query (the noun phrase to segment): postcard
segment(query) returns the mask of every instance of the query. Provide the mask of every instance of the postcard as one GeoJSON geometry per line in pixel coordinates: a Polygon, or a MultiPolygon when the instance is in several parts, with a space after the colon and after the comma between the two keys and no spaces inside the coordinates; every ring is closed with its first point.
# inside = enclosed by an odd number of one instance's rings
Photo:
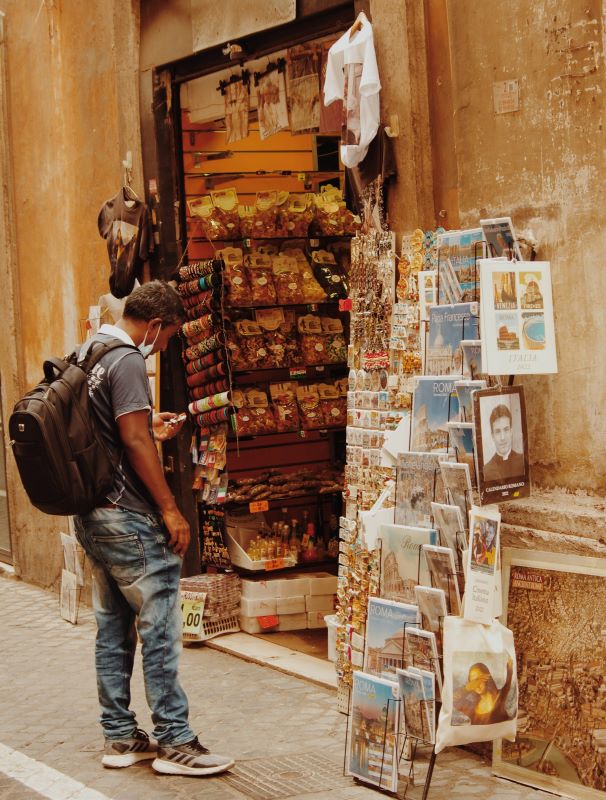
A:
{"type": "Polygon", "coordinates": [[[479,269],[477,265],[478,260],[485,257],[485,248],[483,232],[481,228],[465,230],[447,231],[437,236],[438,254],[439,288],[439,300],[440,304],[478,301],[479,297],[479,269]]]}
{"type": "Polygon", "coordinates": [[[415,589],[415,599],[422,617],[422,623],[425,630],[432,631],[437,635],[441,634],[444,618],[447,614],[446,596],[444,590],[435,588],[428,586],[418,585],[415,589]]]}
{"type": "Polygon", "coordinates": [[[527,427],[523,386],[511,386],[480,390],[474,394],[475,446],[480,501],[481,505],[492,504],[504,499],[510,500],[528,496],[530,492],[530,484],[527,427]]]}
{"type": "Polygon", "coordinates": [[[378,535],[380,545],[381,561],[380,594],[382,598],[407,603],[415,603],[415,588],[420,582],[428,583],[430,575],[422,549],[422,544],[438,544],[438,535],[435,530],[401,525],[388,525],[384,524],[379,527],[378,535]]]}
{"type": "Polygon", "coordinates": [[[481,282],[482,352],[482,369],[490,375],[540,374],[557,373],[557,365],[551,284],[550,262],[511,262],[506,264],[502,261],[489,259],[480,261],[481,282]]]}
{"type": "Polygon", "coordinates": [[[375,676],[395,680],[395,667],[403,667],[405,660],[405,631],[408,626],[417,626],[420,619],[419,609],[416,605],[401,603],[374,597],[370,597],[368,603],[368,608],[365,651],[364,656],[364,671],[375,676]]]}
{"type": "Polygon", "coordinates": [[[468,519],[468,512],[472,503],[472,489],[469,465],[466,463],[460,463],[441,460],[439,463],[443,484],[448,495],[451,504],[456,505],[460,508],[463,521],[468,519]]]}
{"type": "Polygon", "coordinates": [[[522,258],[515,235],[511,218],[509,217],[503,217],[499,218],[479,220],[483,232],[487,247],[488,257],[495,258],[504,258],[508,260],[515,258],[519,260],[522,258]]]}
{"type": "Polygon", "coordinates": [[[476,480],[475,469],[476,469],[475,458],[474,426],[473,422],[448,422],[447,426],[449,434],[450,447],[454,449],[457,462],[467,464],[469,468],[472,484],[476,486],[476,480]]]}
{"type": "Polygon", "coordinates": [[[397,741],[399,726],[399,691],[396,683],[361,672],[354,672],[347,753],[347,770],[349,774],[363,781],[392,792],[397,791],[398,777],[398,764],[397,741]]]}
{"type": "Polygon", "coordinates": [[[397,675],[401,704],[401,718],[403,730],[407,736],[426,742],[430,741],[431,733],[431,727],[427,705],[425,701],[424,683],[422,675],[411,670],[397,669],[397,675]]]}
{"type": "Polygon", "coordinates": [[[416,386],[413,397],[411,440],[411,450],[417,452],[423,452],[446,449],[448,441],[448,430],[446,424],[449,420],[458,420],[459,410],[459,405],[455,387],[455,380],[439,376],[423,376],[416,379],[416,386]]]}
{"type": "Polygon", "coordinates": [[[438,531],[440,538],[440,544],[449,547],[458,559],[458,554],[465,543],[465,533],[466,529],[465,520],[458,505],[453,505],[436,503],[432,503],[431,505],[434,528],[438,531]]]}
{"type": "Polygon", "coordinates": [[[426,322],[428,319],[428,313],[429,307],[437,304],[437,270],[423,270],[418,272],[419,315],[420,322],[426,322]]]}
{"type": "Polygon", "coordinates": [[[394,520],[396,524],[431,528],[431,502],[442,502],[445,496],[439,461],[444,458],[444,454],[408,452],[410,453],[399,453],[397,463],[396,504],[394,520]]]}
{"type": "Polygon", "coordinates": [[[442,682],[442,677],[435,633],[430,631],[426,631],[420,628],[407,627],[405,640],[406,648],[406,658],[407,668],[415,667],[433,672],[436,676],[438,691],[441,692],[442,682]]]}
{"type": "Polygon", "coordinates": [[[462,340],[460,344],[463,357],[463,366],[462,375],[464,380],[481,380],[486,378],[482,370],[481,347],[481,339],[475,340],[462,340]]]}
{"type": "Polygon", "coordinates": [[[452,615],[459,615],[461,606],[457,574],[453,551],[448,547],[424,545],[423,549],[425,553],[433,585],[437,588],[441,588],[445,592],[448,612],[452,615]]]}
{"type": "Polygon", "coordinates": [[[495,617],[495,588],[499,546],[499,536],[501,516],[497,507],[487,508],[480,508],[474,506],[470,513],[469,558],[467,570],[463,615],[468,621],[490,624],[495,617]]]}
{"type": "Polygon", "coordinates": [[[473,422],[473,409],[472,398],[473,392],[487,387],[486,380],[461,380],[454,383],[455,389],[457,396],[459,408],[459,417],[461,422],[473,422]]]}
{"type": "Polygon", "coordinates": [[[422,677],[423,683],[423,688],[424,700],[429,719],[430,739],[430,743],[435,743],[436,723],[436,709],[435,704],[436,696],[435,679],[436,677],[434,672],[414,667],[408,667],[409,672],[418,674],[422,677]]]}
{"type": "Polygon", "coordinates": [[[435,375],[462,375],[463,363],[461,344],[462,339],[479,339],[479,310],[477,302],[435,306],[429,309],[429,330],[425,352],[424,374],[435,375]]]}

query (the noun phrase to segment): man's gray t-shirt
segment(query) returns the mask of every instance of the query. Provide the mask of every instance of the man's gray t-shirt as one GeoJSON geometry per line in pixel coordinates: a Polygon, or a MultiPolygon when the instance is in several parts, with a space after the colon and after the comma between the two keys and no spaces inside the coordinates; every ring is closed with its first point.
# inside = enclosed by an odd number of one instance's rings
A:
{"type": "MultiPolygon", "coordinates": [[[[152,428],[153,401],[143,356],[136,350],[126,345],[112,350],[105,354],[93,368],[88,377],[89,395],[103,438],[118,463],[113,486],[107,497],[108,502],[133,511],[144,513],[157,513],[158,509],[147,489],[129,463],[120,438],[117,418],[128,413],[144,410],[149,412],[150,437],[153,437],[152,428]]],[[[85,347],[94,347],[94,342],[113,343],[117,341],[116,337],[103,333],[97,333],[85,347]]]]}

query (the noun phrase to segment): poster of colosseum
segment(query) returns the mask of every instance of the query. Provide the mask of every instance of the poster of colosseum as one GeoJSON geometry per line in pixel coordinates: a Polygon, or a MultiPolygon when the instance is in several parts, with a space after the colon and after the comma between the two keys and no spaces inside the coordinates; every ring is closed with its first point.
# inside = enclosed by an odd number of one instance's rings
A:
{"type": "Polygon", "coordinates": [[[495,743],[492,771],[497,775],[578,800],[606,798],[606,560],[571,555],[503,549],[504,585],[509,587],[504,611],[508,626],[513,632],[517,655],[519,690],[518,736],[513,744],[502,740],[495,743]]]}

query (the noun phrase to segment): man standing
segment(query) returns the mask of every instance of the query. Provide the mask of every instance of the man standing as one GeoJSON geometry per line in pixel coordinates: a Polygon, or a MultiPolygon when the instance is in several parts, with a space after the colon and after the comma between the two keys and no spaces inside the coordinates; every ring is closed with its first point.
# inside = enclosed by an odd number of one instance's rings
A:
{"type": "Polygon", "coordinates": [[[504,403],[495,407],[490,416],[490,425],[492,437],[496,451],[494,455],[484,466],[484,479],[486,483],[494,481],[503,481],[517,477],[524,476],[525,472],[524,455],[512,449],[513,432],[512,427],[512,415],[510,410],[504,403]]]}
{"type": "Polygon", "coordinates": [[[182,643],[179,585],[182,559],[188,548],[191,533],[164,478],[154,439],[164,440],[176,434],[182,425],[171,423],[172,413],[155,414],[144,360],[153,353],[163,351],[184,320],[184,310],[178,293],[167,283],[156,280],[136,288],[126,301],[122,318],[114,325],[104,325],[82,350],[81,357],[98,342],[121,342],[125,345],[108,351],[89,373],[89,396],[103,437],[117,464],[114,482],[103,506],[75,519],[77,537],[91,561],[93,576],[93,605],[98,627],[96,643],[96,672],[105,747],[102,763],[108,767],[123,767],[154,757],[153,768],[162,773],[196,776],[214,774],[228,769],[235,763],[230,758],[209,753],[200,743],[188,724],[188,700],[178,680],[178,661],[182,643]],[[157,745],[137,726],[134,712],[130,710],[130,685],[138,633],[142,643],[143,670],[147,702],[150,706],[157,745]]]}

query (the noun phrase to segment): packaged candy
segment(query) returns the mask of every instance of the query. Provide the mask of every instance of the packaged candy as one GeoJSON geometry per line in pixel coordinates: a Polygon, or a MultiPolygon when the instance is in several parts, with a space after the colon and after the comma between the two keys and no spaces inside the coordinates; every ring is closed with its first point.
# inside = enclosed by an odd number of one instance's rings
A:
{"type": "Polygon", "coordinates": [[[211,240],[227,240],[237,238],[239,234],[239,225],[234,224],[233,215],[225,212],[219,207],[214,205],[210,195],[198,198],[193,198],[187,201],[189,213],[197,225],[200,235],[211,240]]]}
{"type": "Polygon", "coordinates": [[[279,303],[285,305],[301,304],[304,300],[303,291],[303,281],[298,269],[296,259],[288,256],[281,255],[275,256],[272,260],[272,268],[277,297],[279,303]]]}
{"type": "Polygon", "coordinates": [[[316,385],[310,385],[306,386],[297,386],[297,398],[299,409],[301,428],[306,430],[322,428],[324,424],[322,412],[320,405],[320,399],[316,385]]]}
{"type": "Polygon", "coordinates": [[[339,391],[335,384],[318,384],[317,388],[320,399],[320,406],[324,423],[327,426],[345,426],[347,421],[347,412],[346,403],[343,398],[339,396],[339,391]]]}
{"type": "Polygon", "coordinates": [[[293,237],[307,237],[309,228],[314,216],[313,195],[309,194],[304,194],[294,195],[293,193],[290,197],[285,214],[286,224],[286,235],[293,237]]]}
{"type": "Polygon", "coordinates": [[[274,415],[278,432],[298,431],[300,425],[296,394],[296,385],[293,383],[279,383],[277,384],[271,384],[269,388],[274,410],[274,415]]]}
{"type": "Polygon", "coordinates": [[[337,266],[335,258],[333,254],[325,250],[317,250],[312,253],[312,266],[314,274],[321,286],[327,294],[329,300],[334,301],[347,298],[348,292],[347,282],[337,266]]]}
{"type": "Polygon", "coordinates": [[[268,348],[261,327],[255,322],[251,320],[241,320],[234,323],[238,337],[238,342],[245,365],[246,369],[270,369],[276,367],[276,360],[268,348]]]}
{"type": "Polygon", "coordinates": [[[269,308],[267,309],[258,309],[255,313],[255,317],[256,321],[263,333],[266,346],[273,361],[275,367],[285,367],[289,364],[287,352],[287,344],[285,335],[281,331],[281,326],[285,323],[284,312],[281,308],[269,308]]]}
{"type": "Polygon", "coordinates": [[[250,305],[251,295],[251,289],[248,277],[243,264],[243,252],[241,248],[237,248],[227,247],[217,253],[223,258],[225,266],[224,273],[225,283],[227,290],[227,301],[230,306],[241,306],[250,305]]]}
{"type": "Polygon", "coordinates": [[[284,320],[280,325],[279,332],[283,338],[286,353],[287,365],[291,367],[300,367],[304,365],[304,361],[297,335],[297,329],[296,316],[294,310],[288,309],[284,309],[282,312],[284,320]]]}
{"type": "Polygon", "coordinates": [[[321,317],[322,328],[326,336],[326,344],[325,342],[327,363],[339,363],[346,362],[347,358],[347,343],[344,335],[342,322],[339,318],[321,317]]]}
{"type": "Polygon", "coordinates": [[[238,200],[236,188],[229,188],[221,190],[214,190],[209,193],[216,210],[215,213],[227,230],[228,234],[225,238],[230,239],[237,239],[240,235],[240,220],[238,210],[238,200]]]}
{"type": "Polygon", "coordinates": [[[256,209],[254,205],[239,205],[238,208],[240,234],[242,238],[251,238],[253,235],[256,209]]]}
{"type": "Polygon", "coordinates": [[[326,293],[322,288],[316,279],[309,263],[302,249],[300,248],[289,247],[282,250],[282,254],[295,258],[302,281],[303,303],[316,303],[325,301],[327,297],[326,293]]]}
{"type": "MultiPolygon", "coordinates": [[[[268,398],[266,393],[257,389],[252,388],[245,391],[244,404],[241,408],[237,406],[236,420],[235,425],[239,435],[256,435],[276,432],[277,428],[275,419],[269,404],[268,398]]],[[[238,403],[242,403],[242,399],[238,397],[238,403]]],[[[234,398],[234,406],[237,403],[234,398]]]]}
{"type": "Polygon", "coordinates": [[[276,305],[277,298],[271,266],[271,257],[264,255],[258,255],[255,254],[246,256],[245,260],[245,264],[247,268],[251,290],[251,305],[276,305]]]}
{"type": "Polygon", "coordinates": [[[303,316],[298,319],[298,330],[300,334],[300,343],[303,360],[306,365],[318,365],[327,363],[326,338],[322,330],[321,319],[317,316],[311,314],[303,316]]]}
{"type": "Polygon", "coordinates": [[[254,238],[271,238],[279,235],[277,227],[277,217],[278,211],[277,202],[278,194],[276,191],[258,192],[256,197],[252,231],[254,238]]]}

